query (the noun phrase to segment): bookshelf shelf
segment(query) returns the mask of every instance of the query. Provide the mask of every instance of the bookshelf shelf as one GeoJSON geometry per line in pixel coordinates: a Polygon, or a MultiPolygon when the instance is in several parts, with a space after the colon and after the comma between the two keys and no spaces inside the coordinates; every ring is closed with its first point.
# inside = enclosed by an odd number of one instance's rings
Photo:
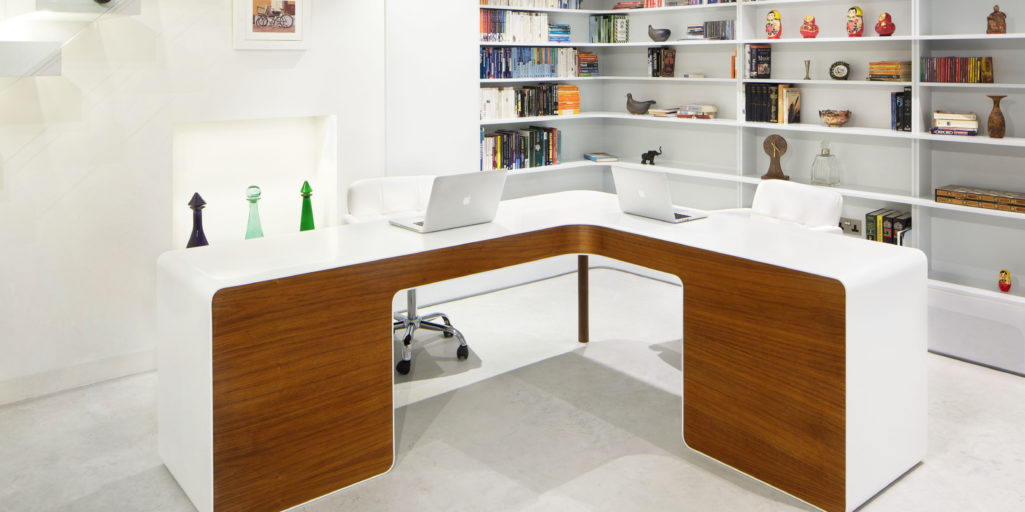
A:
{"type": "Polygon", "coordinates": [[[649,115],[635,115],[627,113],[604,111],[596,111],[594,112],[583,112],[579,114],[550,116],[540,116],[516,118],[481,120],[480,125],[485,126],[519,124],[531,124],[543,122],[595,119],[608,119],[685,124],[698,124],[716,126],[737,126],[737,121],[733,119],[699,119],[668,117],[657,117],[649,115]]]}
{"type": "Polygon", "coordinates": [[[743,40],[742,43],[755,44],[851,44],[865,44],[895,42],[910,42],[916,39],[912,36],[890,36],[888,37],[830,37],[806,38],[757,39],[743,40]]]}
{"type": "Polygon", "coordinates": [[[939,135],[928,133],[919,133],[916,137],[922,140],[936,142],[947,142],[1012,147],[1025,147],[1025,138],[1015,137],[995,138],[991,138],[984,135],[970,136],[946,135],[939,135]]]}
{"type": "Polygon", "coordinates": [[[966,89],[1025,89],[1025,84],[1019,83],[963,83],[931,82],[920,82],[920,86],[924,88],[966,89]]]}
{"type": "Polygon", "coordinates": [[[772,5],[800,4],[805,3],[827,3],[831,1],[834,3],[844,3],[839,0],[768,0],[750,1],[744,0],[741,5],[749,7],[756,7],[772,5]]]}
{"type": "Polygon", "coordinates": [[[748,122],[741,123],[745,128],[754,128],[770,130],[804,132],[827,133],[831,135],[879,137],[902,139],[914,139],[916,135],[912,132],[907,132],[878,128],[852,127],[843,127],[835,128],[822,125],[808,123],[784,124],[757,122],[748,122]]]}
{"type": "Polygon", "coordinates": [[[1006,40],[1025,39],[1025,33],[991,34],[981,33],[977,34],[921,35],[916,38],[923,41],[951,41],[962,40],[966,41],[971,40],[1006,40]]]}
{"type": "Polygon", "coordinates": [[[892,87],[896,88],[900,87],[911,86],[913,82],[891,81],[848,80],[814,80],[792,79],[743,79],[743,83],[760,83],[789,84],[814,86],[837,87],[892,87]]]}
{"type": "Polygon", "coordinates": [[[652,42],[602,43],[578,42],[561,43],[543,42],[530,43],[506,42],[491,42],[481,41],[479,46],[488,47],[561,47],[580,48],[603,47],[623,48],[634,47],[694,46],[719,45],[735,45],[738,41],[732,40],[691,39],[693,40],[682,40],[659,42],[652,42]]]}
{"type": "Polygon", "coordinates": [[[936,277],[943,277],[949,280],[941,280],[936,278],[929,278],[929,284],[931,288],[953,292],[962,295],[970,295],[1005,303],[1010,302],[1025,308],[1025,291],[1020,287],[1014,287],[1006,293],[988,289],[994,286],[993,281],[988,282],[980,280],[965,279],[958,276],[940,274],[936,277]],[[961,282],[951,282],[950,280],[956,280],[961,282]]]}
{"type": "Polygon", "coordinates": [[[725,3],[723,4],[715,4],[693,5],[653,8],[621,9],[571,9],[549,8],[532,8],[522,7],[500,6],[480,5],[480,9],[501,10],[532,12],[565,13],[579,15],[635,14],[651,14],[653,15],[676,11],[712,10],[725,9],[735,9],[735,3],[725,3]]]}
{"type": "Polygon", "coordinates": [[[485,85],[494,84],[507,84],[553,82],[604,81],[639,82],[648,82],[718,84],[735,84],[737,79],[725,78],[694,78],[672,77],[651,77],[629,76],[599,76],[597,77],[566,77],[532,78],[486,79],[481,79],[480,83],[485,85]]]}

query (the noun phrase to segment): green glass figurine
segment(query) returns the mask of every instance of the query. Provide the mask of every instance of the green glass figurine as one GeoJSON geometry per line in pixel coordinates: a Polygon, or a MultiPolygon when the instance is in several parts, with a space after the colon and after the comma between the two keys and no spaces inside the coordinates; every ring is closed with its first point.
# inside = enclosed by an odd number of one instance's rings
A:
{"type": "Polygon", "coordinates": [[[186,247],[190,248],[209,245],[203,229],[202,220],[202,210],[206,204],[197,191],[192,197],[188,205],[193,211],[193,226],[189,241],[186,247]]]}
{"type": "Polygon", "coordinates": [[[312,193],[312,189],[307,181],[305,181],[301,189],[301,194],[303,198],[300,227],[300,231],[314,230],[314,222],[311,199],[312,193]]]}
{"type": "Polygon", "coordinates": [[[249,215],[245,239],[260,238],[264,236],[261,225],[258,207],[258,202],[261,196],[261,189],[256,185],[246,188],[246,199],[249,203],[249,215]]]}

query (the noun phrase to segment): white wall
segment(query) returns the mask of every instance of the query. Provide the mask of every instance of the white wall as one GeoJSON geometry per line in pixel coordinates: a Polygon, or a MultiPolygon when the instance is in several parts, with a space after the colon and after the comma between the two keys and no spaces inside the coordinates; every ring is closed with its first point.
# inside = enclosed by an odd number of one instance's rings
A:
{"type": "Polygon", "coordinates": [[[63,47],[63,76],[25,78],[0,84],[0,283],[0,403],[150,368],[154,336],[154,268],[157,255],[172,247],[172,127],[178,123],[337,115],[338,191],[356,179],[384,174],[384,3],[364,0],[332,0],[315,2],[310,51],[236,51],[231,48],[230,0],[142,0],[140,16],[103,18],[63,47]]]}

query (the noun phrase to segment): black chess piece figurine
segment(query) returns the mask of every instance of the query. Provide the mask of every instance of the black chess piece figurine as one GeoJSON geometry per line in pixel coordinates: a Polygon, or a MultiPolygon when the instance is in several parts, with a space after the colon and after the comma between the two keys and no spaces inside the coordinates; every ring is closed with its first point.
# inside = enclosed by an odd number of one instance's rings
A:
{"type": "Polygon", "coordinates": [[[193,226],[191,235],[186,248],[189,248],[209,245],[204,232],[202,224],[202,210],[206,204],[202,197],[196,192],[188,204],[193,211],[193,226]]]}

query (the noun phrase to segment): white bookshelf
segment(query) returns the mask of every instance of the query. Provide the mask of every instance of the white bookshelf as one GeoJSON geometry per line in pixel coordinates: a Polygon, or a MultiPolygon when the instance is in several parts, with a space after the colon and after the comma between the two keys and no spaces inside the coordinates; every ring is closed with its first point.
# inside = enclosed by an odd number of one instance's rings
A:
{"type": "MultiPolygon", "coordinates": [[[[845,182],[835,189],[845,197],[844,217],[863,220],[866,212],[883,207],[911,210],[914,218],[913,243],[930,257],[931,287],[937,294],[932,306],[941,310],[981,311],[978,300],[996,301],[1025,315],[1025,214],[939,203],[933,200],[935,187],[956,184],[1025,192],[1025,31],[1025,5],[1003,2],[1000,9],[1008,14],[1008,35],[985,35],[985,21],[995,2],[976,0],[862,0],[866,30],[861,38],[844,37],[843,16],[852,3],[846,0],[776,0],[638,10],[607,10],[615,0],[588,3],[594,10],[550,11],[550,23],[570,23],[573,42],[554,46],[583,48],[599,54],[601,77],[480,79],[480,88],[535,83],[574,83],[580,86],[582,115],[480,121],[484,129],[525,123],[560,127],[571,150],[604,151],[621,156],[617,165],[635,166],[641,152],[663,145],[666,154],[647,167],[662,170],[691,192],[682,195],[674,188],[674,199],[685,204],[687,198],[715,199],[722,208],[747,206],[769,162],[760,145],[768,134],[779,133],[791,144],[783,169],[795,181],[805,181],[820,140],[829,140],[845,168],[845,182]],[[784,125],[743,121],[745,83],[784,83],[802,87],[802,123],[784,125]],[[1006,138],[944,136],[928,133],[932,110],[975,111],[984,129],[992,103],[985,94],[1007,94],[1001,106],[1008,124],[1006,138]],[[923,83],[919,70],[921,57],[993,55],[997,84],[923,83]],[[688,103],[717,103],[720,110],[717,120],[679,120],[626,114],[622,97],[632,91],[636,99],[657,99],[657,108],[688,103]],[[737,40],[649,42],[646,25],[671,28],[674,40],[690,24],[719,19],[735,20],[737,40]],[[772,79],[749,79],[729,77],[728,59],[736,51],[738,69],[742,64],[745,44],[773,44],[772,79]],[[626,14],[631,18],[630,43],[600,44],[586,42],[589,14],[626,14]],[[646,75],[646,47],[671,46],[677,49],[676,73],[705,73],[708,78],[651,78],[646,75]],[[867,62],[874,60],[910,60],[913,65],[912,80],[903,82],[865,81],[867,62]],[[889,130],[889,92],[912,88],[912,132],[889,130]],[[841,128],[826,127],[816,112],[833,104],[853,110],[852,122],[841,128]],[[765,15],[772,8],[783,13],[783,39],[767,40],[763,31],[765,15]],[[891,37],[879,37],[874,31],[875,19],[881,11],[891,12],[898,31],[891,37]],[[851,80],[828,80],[825,69],[838,59],[852,64],[851,80]],[[814,39],[800,38],[798,31],[804,14],[816,15],[821,35],[814,39]],[[997,271],[1010,269],[1014,283],[1011,295],[996,291],[997,271]],[[803,80],[805,59],[812,60],[812,80],[803,80]],[[597,142],[592,145],[568,142],[575,137],[597,142]],[[964,250],[966,244],[986,249],[974,252],[964,250]]],[[[581,164],[603,173],[607,165],[583,161],[513,173],[557,173],[581,164]]],[[[966,340],[951,341],[939,336],[935,350],[956,355],[966,340]]],[[[1025,374],[1025,357],[998,366],[1025,374]]],[[[970,318],[981,326],[1002,320],[978,314],[970,318]]],[[[481,47],[514,45],[481,42],[481,47]]],[[[1020,336],[1002,342],[1020,344],[1020,336]]]]}

